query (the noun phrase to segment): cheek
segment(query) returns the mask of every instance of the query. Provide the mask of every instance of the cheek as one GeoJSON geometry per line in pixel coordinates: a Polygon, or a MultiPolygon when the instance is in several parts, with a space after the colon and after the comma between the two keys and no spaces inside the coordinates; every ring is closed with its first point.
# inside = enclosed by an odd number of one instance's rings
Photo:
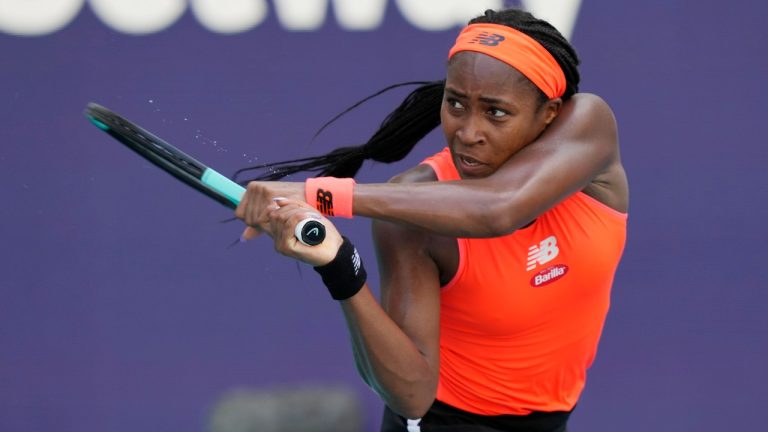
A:
{"type": "Polygon", "coordinates": [[[440,113],[441,125],[443,132],[446,137],[450,137],[455,133],[456,127],[453,120],[452,116],[447,115],[445,110],[441,109],[440,113]]]}
{"type": "Polygon", "coordinates": [[[521,118],[519,122],[517,122],[515,134],[515,139],[520,147],[524,146],[535,140],[542,131],[545,126],[544,117],[540,115],[531,115],[524,119],[521,118]]]}
{"type": "Polygon", "coordinates": [[[497,131],[494,137],[493,141],[496,145],[494,147],[494,151],[499,157],[502,163],[507,159],[523,148],[531,139],[531,133],[529,127],[523,127],[518,123],[515,124],[497,131]]]}
{"type": "Polygon", "coordinates": [[[440,116],[441,126],[445,129],[447,122],[447,118],[445,111],[445,109],[441,106],[440,112],[440,116]]]}

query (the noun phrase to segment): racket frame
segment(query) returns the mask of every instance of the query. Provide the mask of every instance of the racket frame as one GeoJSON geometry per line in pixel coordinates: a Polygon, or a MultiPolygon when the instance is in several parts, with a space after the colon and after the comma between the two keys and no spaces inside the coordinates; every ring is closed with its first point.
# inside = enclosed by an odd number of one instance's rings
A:
{"type": "Polygon", "coordinates": [[[100,105],[93,103],[89,103],[86,108],[84,114],[93,124],[107,133],[144,158],[188,185],[228,207],[233,209],[237,207],[245,191],[243,187],[219,173],[152,133],[119,115],[100,105]]]}

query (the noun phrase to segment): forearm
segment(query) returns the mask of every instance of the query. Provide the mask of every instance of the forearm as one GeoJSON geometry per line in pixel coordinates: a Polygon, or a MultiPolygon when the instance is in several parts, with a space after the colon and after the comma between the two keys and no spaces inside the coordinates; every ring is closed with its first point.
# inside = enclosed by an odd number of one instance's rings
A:
{"type": "MultiPolygon", "coordinates": [[[[518,218],[520,227],[528,222],[522,214],[515,214],[508,211],[509,206],[503,193],[493,186],[502,181],[481,179],[456,182],[390,183],[368,184],[358,183],[354,188],[353,215],[396,223],[440,235],[456,237],[493,237],[508,233],[519,227],[513,218],[518,218]]],[[[305,201],[305,184],[301,182],[251,182],[248,187],[253,190],[253,194],[264,198],[257,208],[272,205],[272,198],[280,196],[305,201]]],[[[308,204],[315,206],[315,201],[308,204]]]]}
{"type": "Polygon", "coordinates": [[[486,180],[465,180],[460,182],[392,183],[382,184],[356,184],[353,205],[353,211],[355,215],[406,225],[439,235],[455,237],[493,237],[507,234],[523,226],[536,216],[522,211],[517,212],[509,210],[515,208],[513,193],[502,193],[490,186],[490,182],[486,180]]]}
{"type": "Polygon", "coordinates": [[[365,381],[384,401],[392,410],[406,417],[413,418],[422,417],[434,400],[437,384],[437,371],[430,367],[429,363],[413,342],[384,311],[374,297],[366,285],[358,294],[340,303],[350,332],[357,366],[365,381]]]}

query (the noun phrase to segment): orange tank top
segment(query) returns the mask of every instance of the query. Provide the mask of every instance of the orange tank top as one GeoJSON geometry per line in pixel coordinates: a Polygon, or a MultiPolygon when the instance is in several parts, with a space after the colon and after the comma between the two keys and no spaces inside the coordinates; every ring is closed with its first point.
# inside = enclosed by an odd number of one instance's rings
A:
{"type": "MultiPolygon", "coordinates": [[[[440,334],[440,366],[437,399],[462,410],[483,415],[524,415],[536,411],[568,411],[574,407],[585,384],[586,371],[593,361],[609,305],[610,289],[625,244],[627,215],[614,210],[579,191],[539,216],[531,225],[505,236],[487,239],[458,239],[459,263],[456,275],[441,291],[440,334]]],[[[460,180],[448,148],[422,162],[433,167],[440,181],[460,180]]]]}

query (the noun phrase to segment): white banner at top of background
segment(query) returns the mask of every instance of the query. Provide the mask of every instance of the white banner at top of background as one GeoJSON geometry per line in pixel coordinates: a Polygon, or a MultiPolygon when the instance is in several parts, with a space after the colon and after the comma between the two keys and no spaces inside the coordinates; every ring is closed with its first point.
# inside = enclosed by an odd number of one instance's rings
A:
{"type": "MultiPolygon", "coordinates": [[[[168,29],[189,9],[201,25],[212,32],[224,34],[238,34],[254,29],[273,13],[281,27],[288,31],[318,31],[328,19],[328,10],[332,11],[334,19],[342,29],[353,31],[374,31],[382,26],[388,0],[153,0],[0,0],[0,32],[18,36],[45,36],[62,29],[74,20],[87,3],[97,17],[107,26],[120,33],[135,35],[151,34],[168,29]]],[[[439,31],[464,26],[469,19],[481,14],[487,9],[503,9],[508,2],[501,0],[392,0],[393,5],[408,23],[423,31],[439,31]]],[[[521,6],[535,15],[550,22],[566,37],[570,39],[582,0],[522,0],[521,6]]]]}

